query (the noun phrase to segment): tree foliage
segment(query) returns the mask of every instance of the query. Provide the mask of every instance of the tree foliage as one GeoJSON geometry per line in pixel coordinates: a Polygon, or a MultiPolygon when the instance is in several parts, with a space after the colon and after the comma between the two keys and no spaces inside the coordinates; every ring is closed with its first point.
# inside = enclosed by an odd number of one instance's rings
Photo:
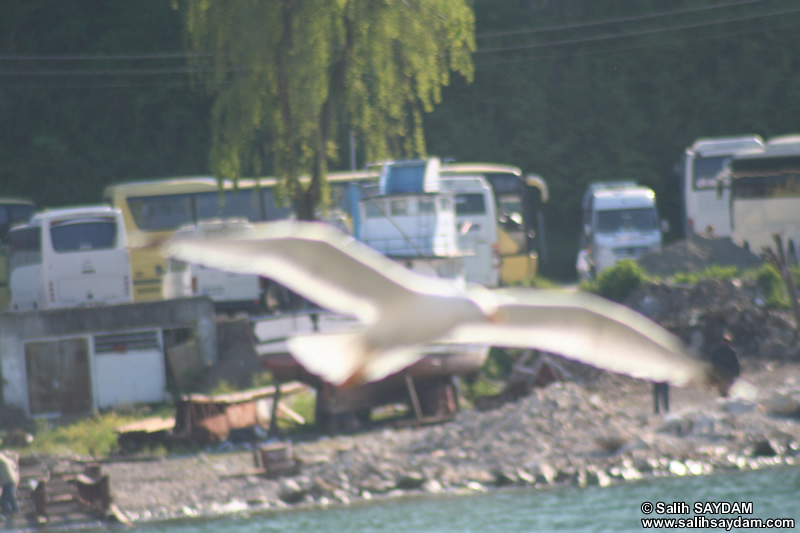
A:
{"type": "MultiPolygon", "coordinates": [[[[311,0],[296,0],[291,7],[306,14],[293,18],[297,48],[286,60],[304,73],[291,87],[312,86],[316,89],[290,102],[302,114],[330,98],[332,118],[326,147],[318,139],[295,153],[299,174],[313,168],[316,145],[339,157],[320,162],[340,170],[347,165],[345,145],[351,127],[358,135],[359,161],[377,161],[384,153],[399,157],[427,152],[443,157],[513,164],[546,178],[552,195],[546,214],[550,277],[569,277],[573,271],[580,232],[579,202],[588,182],[612,179],[634,179],[655,189],[661,214],[678,229],[681,200],[674,170],[685,148],[701,137],[754,133],[767,137],[800,131],[800,11],[793,0],[739,2],[732,0],[530,0],[520,1],[472,0],[475,28],[474,81],[467,84],[469,52],[430,54],[433,38],[470,42],[461,33],[425,32],[427,26],[469,32],[470,14],[459,23],[448,2],[376,0],[317,0],[311,17],[311,0]],[[327,89],[337,58],[350,58],[344,93],[327,89]],[[361,47],[344,56],[348,26],[361,47]],[[403,73],[431,67],[435,72],[425,82],[403,73]],[[425,138],[412,135],[413,118],[422,116],[425,138]],[[447,19],[415,15],[423,8],[447,14],[447,19]],[[324,73],[309,67],[328,60],[324,73]],[[391,60],[401,54],[411,67],[391,60]],[[320,39],[327,34],[339,47],[320,39]],[[312,56],[317,47],[328,55],[312,56]],[[393,88],[394,77],[405,85],[393,88]]],[[[103,185],[116,181],[209,172],[210,118],[212,99],[189,85],[184,60],[161,57],[164,52],[181,52],[187,12],[172,10],[165,0],[66,2],[59,0],[4,0],[0,8],[0,194],[30,196],[44,207],[99,201],[103,185]],[[2,56],[83,56],[81,61],[20,61],[2,56]],[[152,54],[157,58],[132,60],[113,57],[128,54],[152,54]]],[[[258,81],[274,75],[274,61],[255,73],[250,66],[268,55],[260,43],[269,37],[275,42],[281,18],[245,20],[262,33],[228,32],[221,43],[251,55],[241,58],[195,58],[194,69],[209,69],[221,88],[250,99],[249,92],[268,91],[271,96],[221,112],[215,121],[257,121],[237,134],[250,140],[254,153],[239,154],[239,173],[256,172],[258,160],[264,174],[276,173],[277,93],[258,81]],[[240,86],[233,81],[246,74],[254,83],[240,86]]],[[[244,0],[208,0],[207,18],[226,5],[231,8],[244,0]]],[[[277,0],[250,0],[247,5],[281,7],[277,0]]],[[[298,131],[317,132],[316,122],[298,131]]]]}
{"type": "Polygon", "coordinates": [[[207,129],[208,98],[189,86],[182,46],[179,16],[163,0],[68,2],[58,0],[20,1],[0,2],[0,121],[5,126],[0,129],[0,196],[21,196],[31,198],[43,207],[101,202],[103,188],[110,183],[186,174],[207,173],[208,136],[207,129]]]}
{"type": "Polygon", "coordinates": [[[211,118],[212,139],[211,168],[218,177],[237,178],[248,171],[259,175],[269,159],[295,203],[299,216],[309,219],[324,194],[324,178],[329,160],[337,151],[333,144],[338,126],[346,125],[353,130],[363,146],[367,160],[423,155],[425,148],[421,117],[441,101],[441,87],[449,84],[451,70],[471,79],[474,23],[473,11],[466,0],[337,0],[323,3],[315,0],[183,0],[188,47],[195,53],[195,65],[214,100],[211,118]],[[298,177],[310,173],[311,183],[304,188],[298,177]]]}

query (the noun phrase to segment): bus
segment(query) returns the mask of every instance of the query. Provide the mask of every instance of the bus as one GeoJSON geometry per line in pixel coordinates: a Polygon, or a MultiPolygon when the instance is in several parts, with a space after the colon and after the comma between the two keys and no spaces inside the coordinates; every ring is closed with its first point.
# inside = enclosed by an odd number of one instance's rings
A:
{"type": "Polygon", "coordinates": [[[9,305],[8,270],[8,255],[7,238],[10,228],[15,224],[28,221],[36,210],[36,206],[34,202],[24,199],[6,197],[0,199],[0,311],[7,310],[9,305]]]}
{"type": "Polygon", "coordinates": [[[108,206],[87,206],[49,210],[34,214],[29,222],[12,227],[8,235],[9,261],[10,310],[25,311],[87,305],[127,303],[132,301],[131,271],[127,247],[127,238],[121,212],[108,206]]]}
{"type": "Polygon", "coordinates": [[[737,244],[759,254],[763,248],[772,248],[775,244],[772,235],[781,235],[787,251],[787,260],[796,265],[800,257],[798,247],[800,243],[800,135],[788,135],[770,139],[763,148],[744,151],[736,154],[730,163],[732,240],[737,244]]]}
{"type": "Polygon", "coordinates": [[[698,139],[692,146],[687,148],[678,169],[683,208],[683,232],[686,237],[695,233],[701,234],[710,233],[719,237],[727,237],[731,236],[729,185],[727,180],[721,181],[721,194],[717,194],[718,178],[724,178],[729,163],[734,154],[741,150],[759,149],[764,146],[762,138],[757,135],[735,136],[698,139]]]}
{"type": "MultiPolygon", "coordinates": [[[[157,250],[147,246],[155,240],[168,238],[178,228],[212,218],[244,218],[253,223],[291,218],[293,209],[278,193],[278,180],[274,178],[240,179],[237,183],[206,176],[170,178],[110,185],[104,190],[103,201],[121,210],[129,238],[135,302],[162,299],[162,280],[166,270],[166,261],[157,250]]],[[[498,252],[501,263],[501,284],[513,284],[530,278],[535,274],[540,259],[545,256],[542,204],[549,199],[545,181],[537,175],[523,176],[519,168],[507,165],[445,162],[440,167],[441,176],[483,177],[494,189],[498,218],[503,234],[498,230],[498,252]]],[[[365,170],[328,173],[332,212],[344,213],[351,219],[357,215],[358,196],[352,190],[360,185],[375,185],[379,179],[381,165],[374,165],[365,170]]]]}

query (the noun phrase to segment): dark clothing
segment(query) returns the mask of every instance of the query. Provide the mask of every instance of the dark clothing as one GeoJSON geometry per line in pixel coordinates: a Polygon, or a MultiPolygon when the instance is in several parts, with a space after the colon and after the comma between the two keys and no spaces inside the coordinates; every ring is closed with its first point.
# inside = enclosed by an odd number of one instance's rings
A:
{"type": "Polygon", "coordinates": [[[735,379],[740,375],[741,369],[738,357],[735,351],[729,344],[724,343],[717,346],[712,352],[710,356],[711,366],[712,382],[716,385],[723,396],[727,396],[729,388],[735,379]]]}
{"type": "Polygon", "coordinates": [[[19,511],[16,494],[16,486],[12,483],[8,483],[2,487],[2,495],[0,495],[0,510],[3,514],[10,515],[17,513],[19,511]]]}
{"type": "Polygon", "coordinates": [[[660,407],[663,406],[664,413],[669,412],[669,384],[665,382],[658,382],[653,384],[654,411],[655,415],[660,413],[660,407]]]}

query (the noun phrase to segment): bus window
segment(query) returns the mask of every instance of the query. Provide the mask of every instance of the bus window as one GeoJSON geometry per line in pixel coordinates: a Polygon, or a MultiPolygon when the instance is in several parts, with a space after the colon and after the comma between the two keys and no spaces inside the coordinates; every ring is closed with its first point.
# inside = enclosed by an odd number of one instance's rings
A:
{"type": "Polygon", "coordinates": [[[196,220],[205,220],[215,218],[221,218],[246,217],[251,223],[263,220],[258,196],[253,189],[242,189],[233,191],[226,191],[223,197],[219,192],[195,193],[195,204],[197,213],[196,220]]]}
{"type": "Polygon", "coordinates": [[[53,222],[50,231],[53,249],[59,253],[82,251],[112,249],[117,246],[117,225],[113,219],[102,220],[76,221],[53,222]]]}
{"type": "Polygon", "coordinates": [[[130,211],[136,225],[141,231],[154,231],[173,230],[177,228],[194,222],[191,195],[187,194],[179,194],[177,195],[169,195],[142,197],[132,197],[128,199],[130,211]]]}
{"type": "Polygon", "coordinates": [[[9,271],[25,266],[34,265],[42,263],[42,258],[40,232],[39,227],[14,230],[9,233],[10,256],[9,261],[9,271]]]}
{"type": "Polygon", "coordinates": [[[457,194],[455,198],[456,208],[456,215],[470,215],[479,214],[481,215],[486,213],[485,197],[484,194],[478,193],[466,193],[462,194],[457,194]]]}
{"type": "Polygon", "coordinates": [[[717,178],[722,176],[726,170],[733,155],[726,155],[722,156],[713,156],[707,157],[697,156],[694,161],[692,181],[694,190],[716,189],[717,185],[717,178]]]}
{"type": "Polygon", "coordinates": [[[409,214],[408,205],[407,200],[390,200],[391,214],[393,216],[405,216],[409,214]]]}

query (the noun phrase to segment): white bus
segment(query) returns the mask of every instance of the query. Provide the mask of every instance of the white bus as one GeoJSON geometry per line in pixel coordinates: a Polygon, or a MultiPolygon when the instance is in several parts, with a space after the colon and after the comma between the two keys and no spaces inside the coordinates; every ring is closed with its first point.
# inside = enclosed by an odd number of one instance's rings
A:
{"type": "Polygon", "coordinates": [[[500,282],[500,259],[498,253],[498,237],[496,208],[493,190],[483,177],[442,177],[441,184],[444,190],[454,192],[456,218],[459,234],[459,246],[472,254],[464,258],[465,277],[467,281],[476,283],[489,287],[497,287],[500,282]]]}
{"type": "MultiPolygon", "coordinates": [[[[189,264],[169,258],[162,286],[164,299],[204,295],[209,297],[219,311],[232,311],[243,310],[256,311],[261,309],[262,301],[262,285],[258,276],[231,273],[194,264],[189,264]]],[[[218,236],[250,226],[246,219],[212,219],[199,222],[195,225],[185,226],[177,231],[176,235],[186,236],[187,235],[218,236]]]]}
{"type": "Polygon", "coordinates": [[[738,136],[698,139],[692,146],[686,149],[679,171],[684,213],[683,220],[683,230],[685,237],[692,233],[708,233],[710,228],[715,236],[726,237],[731,235],[729,185],[726,179],[721,184],[721,194],[717,194],[717,178],[722,178],[725,174],[729,163],[734,154],[741,150],[756,149],[763,147],[762,137],[755,135],[738,136]]]}
{"type": "Polygon", "coordinates": [[[106,206],[85,206],[44,211],[36,214],[27,223],[13,227],[9,233],[9,266],[10,310],[23,311],[87,305],[124,303],[132,302],[132,280],[125,227],[119,210],[106,206]]]}
{"type": "Polygon", "coordinates": [[[730,164],[731,190],[731,221],[733,228],[732,239],[735,243],[748,249],[757,254],[764,248],[774,248],[773,234],[781,234],[789,261],[796,264],[800,256],[798,249],[800,245],[800,134],[773,138],[761,149],[755,149],[741,152],[735,155],[730,164]]]}

